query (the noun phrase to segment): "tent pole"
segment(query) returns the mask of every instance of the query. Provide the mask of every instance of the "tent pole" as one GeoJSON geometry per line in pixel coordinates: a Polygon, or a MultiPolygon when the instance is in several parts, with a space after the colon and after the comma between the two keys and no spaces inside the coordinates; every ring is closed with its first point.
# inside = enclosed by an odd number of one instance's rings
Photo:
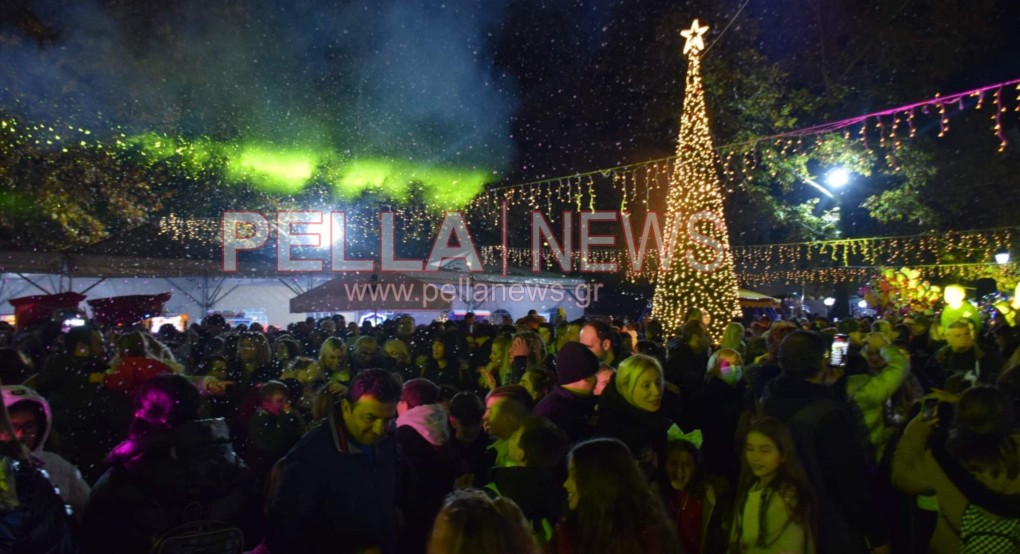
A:
{"type": "Polygon", "coordinates": [[[193,302],[204,308],[203,302],[193,296],[186,290],[178,285],[168,278],[164,278],[165,281],[178,290],[193,302]]]}
{"type": "Polygon", "coordinates": [[[105,281],[106,279],[105,277],[101,277],[94,283],[85,288],[80,294],[84,294],[105,281]]]}
{"type": "Polygon", "coordinates": [[[23,274],[18,272],[14,273],[31,285],[48,295],[53,294],[52,292],[46,289],[39,285],[23,274]]]}

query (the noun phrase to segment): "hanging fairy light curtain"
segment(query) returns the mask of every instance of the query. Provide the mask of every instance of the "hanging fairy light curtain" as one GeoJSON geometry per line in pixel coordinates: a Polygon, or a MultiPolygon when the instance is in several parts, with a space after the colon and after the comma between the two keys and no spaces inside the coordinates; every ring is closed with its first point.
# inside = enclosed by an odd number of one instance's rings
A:
{"type": "MultiPolygon", "coordinates": [[[[802,285],[860,284],[884,270],[896,266],[877,265],[871,266],[773,270],[751,272],[738,270],[738,279],[743,287],[752,288],[780,283],[802,285]]],[[[962,264],[933,264],[904,266],[917,271],[921,279],[939,279],[950,278],[967,281],[985,278],[996,280],[1000,290],[1009,290],[1016,286],[1019,277],[1016,264],[960,263],[962,264]]]]}
{"type": "MultiPolygon", "coordinates": [[[[1002,117],[1012,112],[1020,116],[1020,78],[946,95],[938,94],[927,100],[846,119],[718,147],[723,174],[730,183],[751,177],[748,173],[774,150],[759,148],[765,145],[780,147],[779,155],[796,153],[810,146],[809,141],[834,133],[842,133],[845,140],[861,140],[868,148],[900,148],[904,139],[916,137],[920,124],[919,120],[938,118],[940,138],[950,131],[950,116],[955,111],[993,109],[991,130],[999,141],[999,150],[1003,151],[1009,143],[1002,126],[1002,117]]],[[[464,209],[475,225],[499,228],[502,202],[506,202],[510,210],[539,210],[551,215],[563,210],[586,211],[609,208],[606,199],[612,197],[619,201],[616,209],[629,212],[647,211],[656,200],[664,198],[675,159],[671,157],[518,184],[490,187],[476,196],[464,209]]],[[[185,219],[172,215],[160,222],[160,232],[179,238],[216,241],[220,231],[220,221],[216,219],[185,219]]],[[[393,206],[407,236],[431,236],[440,218],[435,218],[436,206],[393,206]]],[[[352,226],[362,224],[369,228],[375,225],[375,213],[348,214],[352,226]]],[[[511,261],[518,263],[521,252],[511,248],[509,254],[511,261]]],[[[739,248],[734,248],[738,266],[744,262],[739,248]]],[[[790,245],[772,245],[786,253],[790,252],[790,245]]],[[[826,249],[834,242],[843,248],[844,241],[826,241],[826,249]]],[[[857,243],[847,243],[847,248],[867,248],[857,243]]],[[[34,139],[42,140],[46,137],[41,129],[34,139]]],[[[895,164],[895,157],[889,156],[886,160],[895,164]]],[[[767,248],[751,246],[751,250],[767,248]]]]}
{"type": "MultiPolygon", "coordinates": [[[[760,275],[780,275],[784,281],[803,282],[798,276],[806,275],[835,278],[837,283],[852,279],[860,271],[872,271],[875,267],[898,266],[945,268],[949,271],[963,267],[991,265],[996,253],[1010,250],[1020,235],[1020,226],[979,230],[953,231],[943,233],[885,237],[857,238],[835,240],[732,247],[731,251],[742,282],[767,282],[760,275]],[[803,269],[802,264],[816,266],[827,265],[831,267],[803,269]]],[[[617,263],[631,281],[648,280],[657,269],[655,257],[648,258],[640,272],[629,265],[630,257],[624,249],[593,249],[586,254],[592,263],[617,263]]],[[[507,252],[511,265],[527,265],[531,263],[531,249],[510,247],[507,252]]],[[[501,246],[488,246],[481,249],[482,261],[486,264],[496,264],[502,254],[501,246]]],[[[576,265],[580,253],[574,252],[576,265]]]]}
{"type": "MultiPolygon", "coordinates": [[[[917,134],[920,120],[938,118],[939,138],[950,131],[950,114],[969,109],[965,101],[975,99],[972,110],[993,109],[990,128],[999,142],[998,151],[1003,152],[1009,143],[1002,126],[1002,117],[1011,112],[1020,114],[1020,78],[946,95],[937,94],[930,99],[846,119],[718,147],[724,175],[732,181],[748,177],[747,170],[756,167],[764,155],[756,147],[766,144],[781,148],[780,154],[791,154],[804,150],[815,137],[841,132],[845,140],[859,140],[868,148],[900,148],[905,138],[914,138],[917,134]]],[[[556,203],[571,205],[578,211],[606,205],[598,203],[597,191],[618,190],[622,196],[619,207],[621,211],[648,206],[649,199],[664,192],[675,156],[531,182],[489,188],[472,200],[471,209],[497,217],[500,203],[506,201],[511,208],[543,209],[556,203]]],[[[888,162],[895,165],[895,157],[887,157],[888,162]]]]}

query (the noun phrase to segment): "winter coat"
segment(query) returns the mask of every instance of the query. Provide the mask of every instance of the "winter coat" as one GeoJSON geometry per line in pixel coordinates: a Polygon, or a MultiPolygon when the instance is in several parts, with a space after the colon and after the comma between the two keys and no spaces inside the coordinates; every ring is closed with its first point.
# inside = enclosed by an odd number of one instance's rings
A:
{"type": "Polygon", "coordinates": [[[53,414],[52,428],[59,440],[60,454],[80,469],[87,482],[95,482],[105,469],[105,459],[110,450],[122,440],[131,421],[133,410],[131,398],[125,393],[107,390],[100,385],[88,382],[89,374],[107,370],[105,363],[97,358],[85,358],[59,354],[49,359],[37,382],[36,390],[48,400],[53,414]]]}
{"type": "Polygon", "coordinates": [[[655,412],[646,412],[628,403],[617,390],[614,376],[599,398],[598,409],[598,419],[595,435],[619,439],[626,444],[636,459],[646,461],[650,459],[650,454],[654,452],[659,460],[664,460],[667,432],[674,422],[661,411],[655,412]]]}
{"type": "Polygon", "coordinates": [[[909,371],[909,360],[906,354],[896,347],[889,344],[881,350],[881,354],[886,363],[885,367],[875,374],[861,374],[847,376],[847,395],[857,406],[861,414],[868,433],[869,441],[874,450],[876,457],[880,456],[893,431],[886,426],[886,403],[901,387],[909,371]]]}
{"type": "Polygon", "coordinates": [[[529,521],[536,536],[543,542],[550,540],[554,526],[565,515],[567,505],[565,492],[562,486],[563,480],[554,470],[545,468],[515,467],[494,467],[491,472],[492,482],[484,487],[496,495],[511,499],[521,510],[525,517],[529,521]]]}
{"type": "Polygon", "coordinates": [[[52,428],[52,413],[48,402],[32,389],[24,386],[3,386],[2,391],[4,404],[9,410],[12,405],[21,402],[30,402],[35,404],[44,415],[45,421],[37,422],[43,430],[38,436],[38,442],[31,454],[41,462],[41,467],[64,502],[71,506],[76,514],[82,514],[87,503],[91,488],[74,465],[56,453],[43,450],[52,428]]]}
{"type": "Polygon", "coordinates": [[[472,443],[465,443],[458,440],[455,436],[451,438],[449,445],[451,449],[454,462],[460,475],[471,474],[475,475],[474,486],[482,487],[489,481],[488,474],[495,461],[493,453],[488,447],[490,440],[488,435],[481,431],[479,435],[472,443]]]}
{"type": "Polygon", "coordinates": [[[664,365],[665,380],[683,388],[698,388],[703,383],[711,352],[707,350],[696,352],[692,349],[686,340],[674,339],[667,344],[667,359],[664,365]]]}
{"type": "MultiPolygon", "coordinates": [[[[948,476],[931,449],[927,447],[933,429],[917,417],[910,422],[898,443],[892,462],[892,483],[901,490],[909,494],[925,494],[935,491],[939,515],[935,530],[929,545],[929,552],[936,554],[946,554],[959,552],[961,545],[959,535],[962,517],[969,500],[948,476]]],[[[1020,495],[1020,480],[1020,476],[1010,479],[1003,473],[997,476],[986,473],[971,474],[997,498],[1003,499],[1015,509],[1009,516],[1020,519],[1020,495]],[[1014,499],[1009,501],[1007,495],[1014,495],[1014,499]]],[[[1015,444],[1020,445],[1020,434],[1014,436],[1015,444]]],[[[1020,457],[1020,446],[1016,454],[1020,457]]]]}
{"type": "Polygon", "coordinates": [[[262,481],[266,478],[277,461],[284,456],[298,442],[304,431],[304,424],[297,412],[283,413],[275,415],[259,407],[250,419],[247,440],[245,444],[244,459],[255,475],[262,481]]]}
{"type": "Polygon", "coordinates": [[[261,491],[257,481],[232,448],[228,429],[222,418],[187,422],[154,441],[136,462],[129,464],[116,464],[106,472],[93,489],[83,523],[83,545],[86,553],[109,553],[117,548],[124,552],[148,552],[155,540],[174,527],[188,522],[186,518],[197,512],[198,518],[215,520],[241,529],[250,548],[260,540],[262,520],[261,491]]]}
{"type": "Polygon", "coordinates": [[[35,468],[31,462],[0,456],[0,515],[0,552],[15,554],[69,554],[77,551],[73,541],[70,522],[63,503],[41,471],[35,468]]]}
{"type": "Polygon", "coordinates": [[[269,510],[267,545],[273,554],[353,553],[366,548],[381,546],[383,554],[394,552],[396,532],[395,488],[396,484],[396,442],[393,437],[386,437],[372,447],[366,447],[349,440],[339,406],[335,406],[323,423],[306,433],[286,456],[278,490],[269,510]]]}
{"type": "Polygon", "coordinates": [[[456,360],[449,360],[446,369],[441,369],[435,359],[429,358],[420,376],[431,381],[442,388],[450,391],[457,392],[471,389],[471,384],[466,365],[456,360]]]}
{"type": "Polygon", "coordinates": [[[533,415],[547,418],[564,431],[570,443],[575,443],[590,437],[593,430],[592,421],[595,414],[596,396],[579,396],[557,386],[537,403],[533,411],[533,415]]]}
{"type": "Polygon", "coordinates": [[[397,552],[423,554],[432,526],[446,496],[453,488],[454,482],[459,475],[459,468],[449,444],[450,434],[445,410],[439,403],[415,407],[401,414],[397,420],[396,438],[397,444],[398,472],[397,504],[403,516],[404,525],[399,534],[397,552]]]}
{"type": "Polygon", "coordinates": [[[985,349],[976,344],[972,348],[961,352],[956,352],[949,346],[945,346],[937,351],[927,360],[927,364],[920,376],[926,391],[936,388],[944,388],[946,379],[954,375],[975,376],[980,384],[994,384],[999,373],[1002,369],[1003,360],[995,348],[985,349]]]}
{"type": "Polygon", "coordinates": [[[868,461],[865,448],[859,438],[863,433],[851,408],[845,401],[838,399],[828,387],[803,381],[784,374],[772,381],[768,396],[763,405],[764,415],[775,417],[788,424],[805,467],[819,497],[820,507],[818,540],[820,552],[866,552],[866,544],[876,547],[888,543],[888,530],[875,508],[868,476],[868,461]],[[819,419],[811,436],[795,417],[799,412],[817,402],[828,402],[832,406],[819,419]]]}
{"type": "Polygon", "coordinates": [[[738,430],[741,414],[745,408],[746,389],[746,384],[739,380],[734,387],[716,377],[711,377],[698,394],[684,405],[686,417],[681,427],[686,430],[701,429],[705,442],[701,445],[702,466],[709,473],[724,477],[735,484],[740,468],[740,457],[738,453],[738,430]]]}

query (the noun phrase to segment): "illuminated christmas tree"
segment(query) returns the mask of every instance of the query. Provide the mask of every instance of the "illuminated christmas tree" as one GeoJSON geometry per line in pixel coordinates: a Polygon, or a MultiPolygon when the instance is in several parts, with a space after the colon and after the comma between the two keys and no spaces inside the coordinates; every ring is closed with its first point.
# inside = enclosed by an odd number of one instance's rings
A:
{"type": "Polygon", "coordinates": [[[667,221],[671,222],[677,213],[681,222],[672,251],[673,255],[667,269],[665,259],[656,278],[656,287],[653,299],[653,316],[658,319],[670,330],[681,326],[694,308],[709,318],[709,332],[715,340],[721,338],[723,329],[730,320],[741,315],[738,298],[738,287],[723,208],[723,199],[700,74],[700,55],[704,48],[703,34],[709,29],[694,20],[691,29],[680,32],[686,41],[683,53],[688,56],[685,94],[677,148],[677,159],[670,180],[667,196],[667,221]]]}

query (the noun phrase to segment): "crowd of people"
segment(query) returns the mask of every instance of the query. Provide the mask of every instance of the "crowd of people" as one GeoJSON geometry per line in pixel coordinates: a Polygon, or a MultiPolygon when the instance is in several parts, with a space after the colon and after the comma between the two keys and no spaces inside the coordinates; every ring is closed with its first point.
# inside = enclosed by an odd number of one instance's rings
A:
{"type": "Polygon", "coordinates": [[[733,321],[715,338],[697,309],[679,329],[667,330],[657,321],[590,319],[550,323],[533,312],[516,321],[480,322],[470,313],[462,320],[417,324],[410,315],[361,326],[337,316],[277,327],[231,327],[216,313],[183,332],[168,324],[159,329],[39,326],[29,329],[0,328],[0,376],[5,410],[0,410],[0,552],[93,553],[201,552],[430,554],[735,553],[1020,553],[1020,334],[1007,324],[963,319],[944,326],[922,314],[885,319],[733,321]]]}

